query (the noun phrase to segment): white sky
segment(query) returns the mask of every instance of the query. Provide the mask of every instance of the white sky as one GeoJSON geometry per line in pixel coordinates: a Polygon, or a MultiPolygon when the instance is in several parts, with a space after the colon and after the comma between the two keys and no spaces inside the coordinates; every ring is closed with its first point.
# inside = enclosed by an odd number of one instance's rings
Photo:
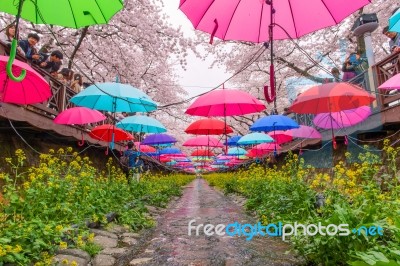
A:
{"type": "MultiPolygon", "coordinates": [[[[184,87],[189,94],[188,97],[194,96],[209,90],[214,87],[220,84],[230,76],[230,74],[225,73],[225,69],[217,68],[209,69],[214,58],[207,58],[204,62],[193,54],[189,52],[187,70],[185,71],[180,67],[176,67],[177,74],[181,77],[179,80],[179,84],[184,87]]],[[[194,28],[191,23],[184,14],[184,13],[179,10],[179,0],[163,0],[165,7],[165,12],[169,15],[171,24],[175,26],[182,26],[182,29],[185,35],[189,36],[194,36],[194,28]]]]}

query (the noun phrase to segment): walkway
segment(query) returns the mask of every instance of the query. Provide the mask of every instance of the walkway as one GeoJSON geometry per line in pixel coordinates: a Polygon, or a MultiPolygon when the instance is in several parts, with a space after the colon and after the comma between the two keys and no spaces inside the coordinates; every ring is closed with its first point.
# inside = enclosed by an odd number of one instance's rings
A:
{"type": "Polygon", "coordinates": [[[196,179],[184,189],[182,197],[173,204],[158,220],[158,225],[154,232],[153,237],[142,249],[141,253],[137,255],[130,265],[228,265],[297,265],[298,261],[293,256],[284,254],[290,246],[276,238],[258,237],[246,242],[245,237],[215,236],[206,236],[202,229],[199,236],[195,236],[195,228],[192,232],[192,236],[188,236],[188,224],[190,220],[197,219],[193,225],[210,223],[214,225],[231,223],[236,221],[242,224],[249,223],[254,224],[255,220],[245,214],[241,206],[237,205],[230,199],[212,188],[202,179],[196,179]]]}

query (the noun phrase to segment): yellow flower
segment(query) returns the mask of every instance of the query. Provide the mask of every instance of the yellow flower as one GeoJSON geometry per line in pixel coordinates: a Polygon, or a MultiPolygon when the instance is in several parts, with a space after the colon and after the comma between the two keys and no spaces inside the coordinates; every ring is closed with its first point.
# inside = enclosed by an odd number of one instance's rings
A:
{"type": "Polygon", "coordinates": [[[59,225],[57,225],[55,229],[56,229],[57,232],[61,232],[63,230],[63,226],[59,225]]]}
{"type": "Polygon", "coordinates": [[[13,250],[14,253],[18,253],[22,251],[22,247],[20,245],[16,245],[14,249],[13,250]]]}
{"type": "Polygon", "coordinates": [[[67,147],[67,152],[69,153],[73,151],[73,148],[71,147],[67,147]]]}
{"type": "Polygon", "coordinates": [[[68,265],[69,261],[67,259],[63,259],[62,262],[62,264],[68,265]]]}
{"type": "Polygon", "coordinates": [[[70,265],[73,266],[78,266],[78,263],[76,261],[72,261],[70,265]]]}
{"type": "Polygon", "coordinates": [[[66,242],[61,241],[59,245],[60,249],[67,249],[68,245],[66,242]]]}

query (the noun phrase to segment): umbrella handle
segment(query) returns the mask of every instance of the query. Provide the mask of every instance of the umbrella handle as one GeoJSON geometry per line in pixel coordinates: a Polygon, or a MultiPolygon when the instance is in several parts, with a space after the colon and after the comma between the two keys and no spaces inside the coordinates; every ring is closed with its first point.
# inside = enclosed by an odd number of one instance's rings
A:
{"type": "Polygon", "coordinates": [[[7,63],[6,69],[8,77],[12,80],[18,82],[20,82],[25,78],[26,74],[26,70],[24,69],[23,68],[19,77],[15,77],[12,72],[12,66],[14,62],[16,54],[17,45],[17,41],[18,40],[14,39],[12,41],[9,59],[7,63]]]}
{"type": "Polygon", "coordinates": [[[344,141],[345,145],[348,145],[348,138],[346,134],[345,136],[345,143],[344,141]]]}
{"type": "Polygon", "coordinates": [[[78,146],[80,147],[84,145],[85,141],[83,135],[83,133],[81,134],[82,138],[80,142],[78,142],[78,146]]]}
{"type": "Polygon", "coordinates": [[[108,149],[108,145],[107,148],[105,152],[105,155],[108,155],[109,147],[108,149]]]}
{"type": "Polygon", "coordinates": [[[335,138],[333,138],[333,147],[336,151],[337,148],[337,144],[335,138]]]}

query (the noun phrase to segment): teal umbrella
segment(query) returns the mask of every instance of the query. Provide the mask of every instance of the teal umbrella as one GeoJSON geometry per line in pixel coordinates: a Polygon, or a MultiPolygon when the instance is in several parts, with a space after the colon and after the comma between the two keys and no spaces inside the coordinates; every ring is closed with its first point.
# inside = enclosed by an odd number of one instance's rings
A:
{"type": "Polygon", "coordinates": [[[393,32],[397,32],[400,33],[400,9],[398,9],[389,19],[389,31],[393,32]]]}
{"type": "Polygon", "coordinates": [[[157,104],[146,94],[138,89],[127,84],[107,82],[105,83],[100,83],[92,85],[71,98],[71,102],[79,106],[84,106],[92,109],[113,112],[149,112],[157,109],[157,104]]]}
{"type": "Polygon", "coordinates": [[[237,143],[239,145],[250,145],[257,144],[274,142],[274,141],[271,137],[266,134],[262,133],[250,133],[240,138],[237,143]]]}
{"type": "MultiPolygon", "coordinates": [[[[0,0],[0,11],[14,15],[16,15],[16,35],[17,37],[19,19],[22,18],[36,24],[46,24],[55,25],[72,28],[80,28],[100,24],[107,24],[110,19],[119,11],[123,8],[123,0],[40,0],[0,0]]],[[[10,78],[15,81],[22,81],[26,75],[26,71],[22,71],[20,77],[15,77],[11,70],[15,57],[17,42],[15,38],[12,42],[9,63],[7,66],[7,72],[10,78]]]]}
{"type": "Polygon", "coordinates": [[[232,147],[234,148],[229,148],[227,152],[227,155],[235,156],[238,155],[246,155],[247,153],[247,151],[245,149],[237,147],[232,147]]]}
{"type": "Polygon", "coordinates": [[[119,128],[123,129],[127,131],[139,132],[148,133],[162,133],[167,131],[167,130],[163,124],[162,124],[157,120],[151,117],[145,116],[138,115],[134,116],[130,116],[123,119],[115,125],[119,128]]]}

